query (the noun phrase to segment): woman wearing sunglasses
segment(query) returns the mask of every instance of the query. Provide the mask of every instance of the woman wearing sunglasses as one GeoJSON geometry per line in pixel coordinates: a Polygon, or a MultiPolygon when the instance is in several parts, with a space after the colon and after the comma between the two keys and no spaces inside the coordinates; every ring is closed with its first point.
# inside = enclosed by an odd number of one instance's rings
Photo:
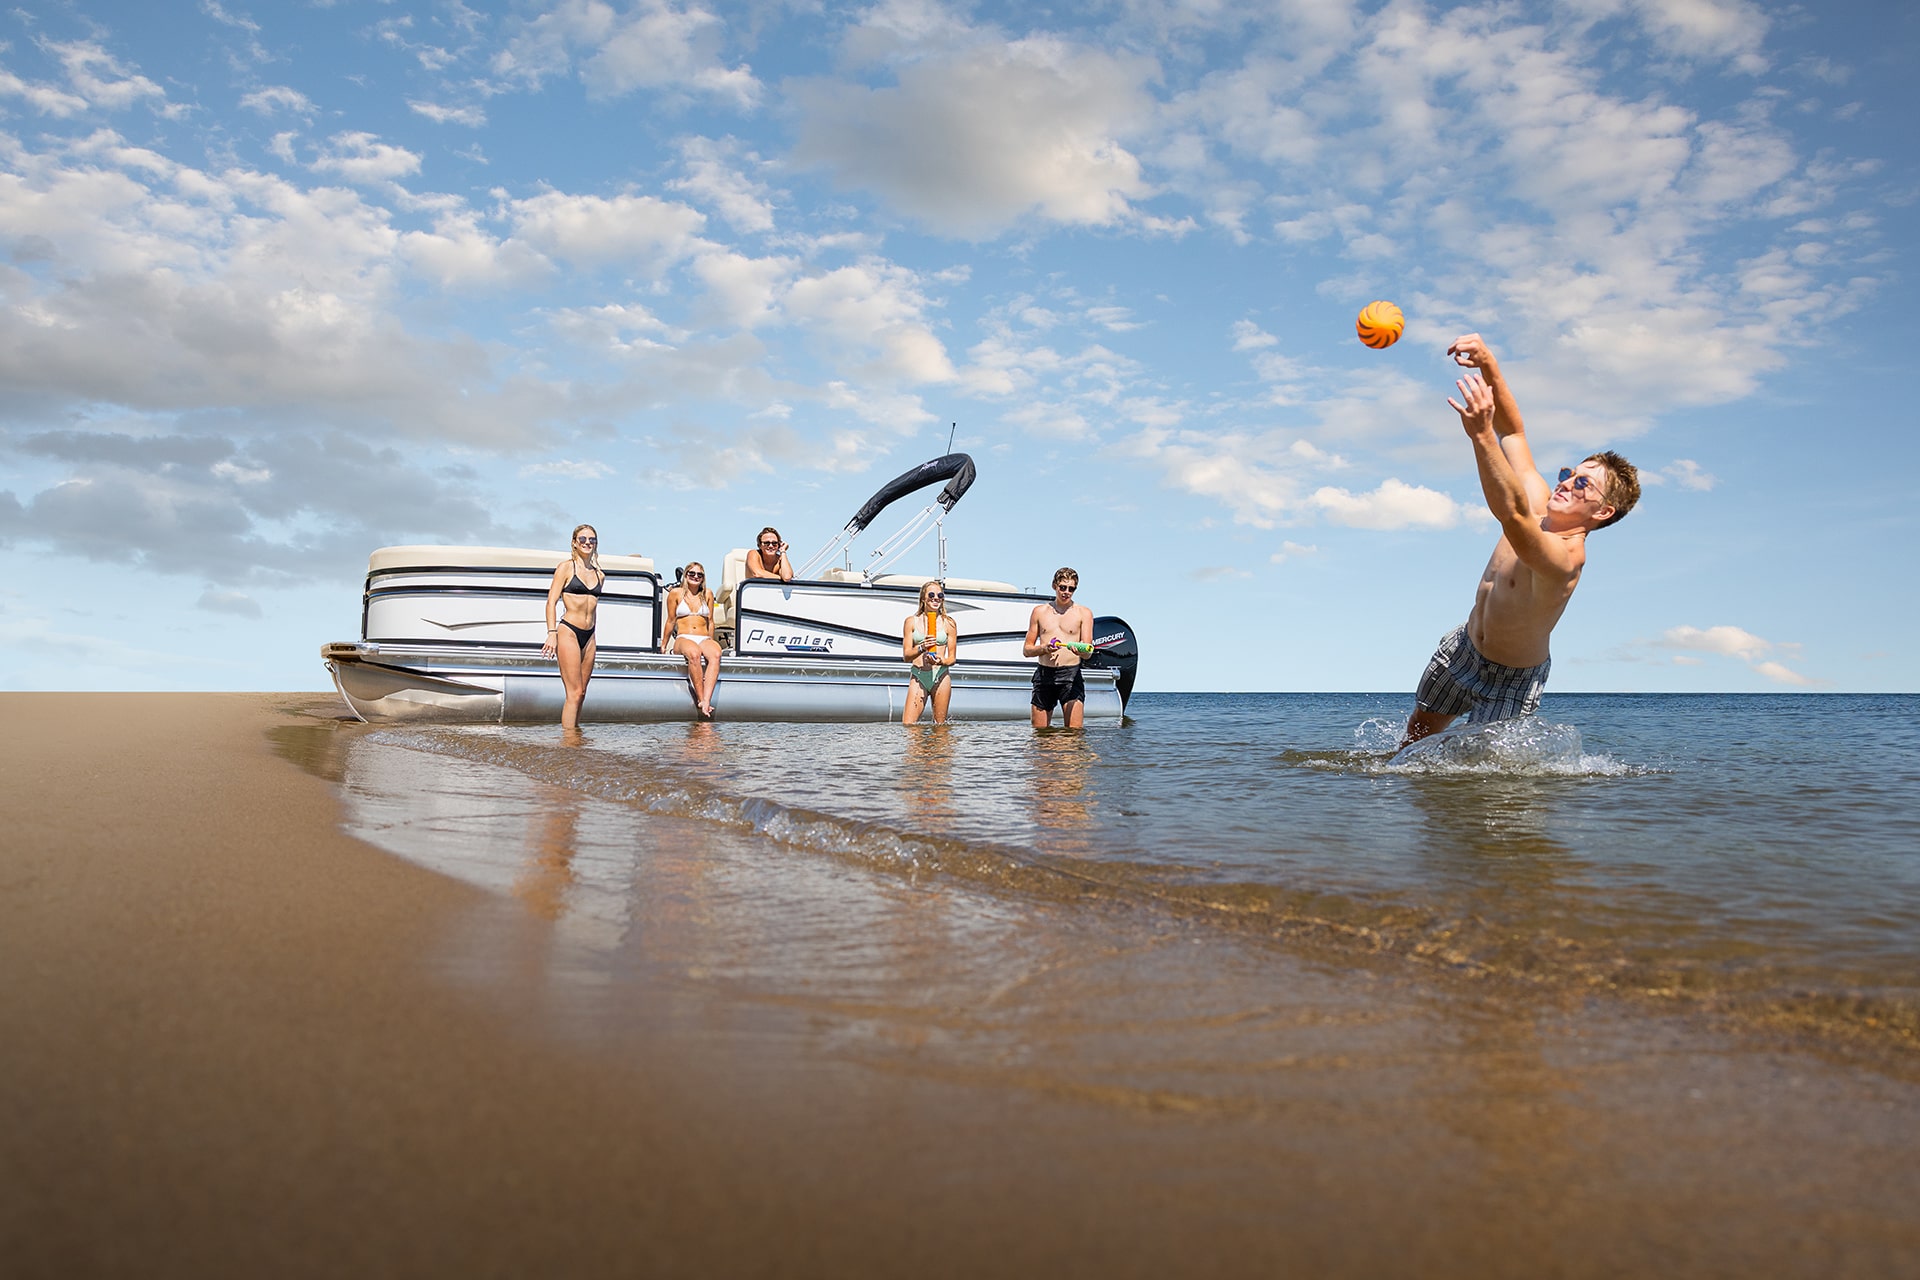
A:
{"type": "Polygon", "coordinates": [[[773,527],[762,528],[756,539],[756,546],[748,551],[744,574],[746,579],[777,579],[791,582],[796,574],[787,555],[787,545],[773,527]]]}
{"type": "Polygon", "coordinates": [[[565,693],[561,717],[562,728],[576,729],[597,650],[594,636],[597,605],[606,583],[597,561],[597,529],[584,523],[573,530],[571,556],[555,569],[545,605],[546,638],[541,655],[557,657],[565,693]]]}
{"type": "Polygon", "coordinates": [[[661,648],[664,653],[677,653],[686,660],[689,680],[700,715],[711,718],[714,711],[712,700],[719,676],[721,649],[713,634],[714,595],[708,587],[704,566],[694,561],[683,570],[681,582],[669,590],[664,606],[661,648]]]}
{"type": "Polygon", "coordinates": [[[944,608],[944,584],[932,580],[921,587],[918,610],[903,623],[903,658],[911,664],[911,676],[902,717],[903,724],[915,724],[931,698],[934,724],[946,722],[952,686],[949,673],[957,658],[957,627],[944,608]]]}

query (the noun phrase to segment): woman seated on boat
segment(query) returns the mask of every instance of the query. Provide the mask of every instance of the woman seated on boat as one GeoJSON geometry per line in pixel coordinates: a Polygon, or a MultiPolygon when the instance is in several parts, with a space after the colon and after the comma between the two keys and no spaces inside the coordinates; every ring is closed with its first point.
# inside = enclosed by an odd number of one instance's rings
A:
{"type": "Polygon", "coordinates": [[[570,558],[556,567],[545,604],[546,636],[541,655],[557,657],[565,694],[560,721],[564,728],[576,728],[592,670],[597,647],[594,637],[597,608],[606,580],[597,562],[597,529],[583,523],[574,529],[570,558]],[[562,610],[556,620],[556,605],[562,610]]]}
{"type": "Polygon", "coordinates": [[[787,554],[787,546],[776,529],[768,527],[761,530],[756,539],[756,546],[747,553],[744,577],[748,579],[778,579],[784,581],[792,581],[795,573],[787,554]]]}
{"type": "Polygon", "coordinates": [[[661,646],[663,652],[683,656],[687,662],[688,676],[700,715],[711,718],[714,710],[712,700],[718,678],[722,650],[713,635],[714,596],[708,588],[704,566],[694,561],[683,570],[681,582],[669,590],[664,604],[661,646]]]}
{"type": "Polygon", "coordinates": [[[935,724],[946,722],[952,686],[949,673],[957,658],[957,627],[944,608],[944,583],[931,581],[921,587],[918,611],[903,623],[903,656],[911,665],[911,676],[902,717],[903,724],[915,724],[931,698],[935,724]]]}

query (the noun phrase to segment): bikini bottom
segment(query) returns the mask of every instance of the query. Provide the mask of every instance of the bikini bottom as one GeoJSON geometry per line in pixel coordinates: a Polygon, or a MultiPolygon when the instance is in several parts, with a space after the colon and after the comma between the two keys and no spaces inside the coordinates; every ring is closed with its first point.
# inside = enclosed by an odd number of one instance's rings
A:
{"type": "Polygon", "coordinates": [[[568,628],[574,635],[579,646],[581,653],[584,654],[587,647],[594,635],[595,628],[591,627],[583,629],[563,619],[559,621],[559,625],[568,628]]]}

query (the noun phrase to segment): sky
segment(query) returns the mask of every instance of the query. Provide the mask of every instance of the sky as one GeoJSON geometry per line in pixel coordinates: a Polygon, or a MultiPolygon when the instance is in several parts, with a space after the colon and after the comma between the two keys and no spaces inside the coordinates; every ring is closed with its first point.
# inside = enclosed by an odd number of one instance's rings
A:
{"type": "MultiPolygon", "coordinates": [[[[446,543],[555,548],[590,521],[607,551],[713,564],[769,523],[805,558],[891,477],[952,447],[975,457],[980,479],[946,521],[950,573],[1043,588],[1061,564],[1082,573],[1081,601],[1140,634],[1140,690],[1411,690],[1437,638],[1464,619],[1495,534],[1456,415],[1448,342],[1477,330],[1499,355],[1546,470],[1613,446],[1641,467],[1646,496],[1626,521],[1591,536],[1584,583],[1555,634],[1552,691],[1916,691],[1915,486],[1911,281],[1920,214],[1920,8],[1904,3],[1611,0],[1443,5],[1407,0],[1122,0],[1074,5],[698,3],[687,0],[34,0],[0,14],[0,678],[4,689],[324,689],[320,644],[356,637],[368,553],[385,544],[446,543]],[[1353,317],[1374,298],[1405,310],[1405,337],[1382,352],[1357,341],[1353,317]]],[[[921,503],[882,514],[854,562],[921,503]]],[[[931,541],[897,568],[933,572],[931,541]]]]}

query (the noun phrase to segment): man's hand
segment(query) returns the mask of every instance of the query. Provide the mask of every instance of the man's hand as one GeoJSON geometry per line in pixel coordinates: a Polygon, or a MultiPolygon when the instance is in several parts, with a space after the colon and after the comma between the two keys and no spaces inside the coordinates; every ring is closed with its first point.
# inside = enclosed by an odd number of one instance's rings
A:
{"type": "Polygon", "coordinates": [[[1475,332],[1458,337],[1447,349],[1458,365],[1479,369],[1489,374],[1497,369],[1497,362],[1484,340],[1475,332]]]}
{"type": "Polygon", "coordinates": [[[1465,403],[1458,403],[1450,397],[1447,402],[1460,416],[1463,428],[1470,437],[1493,432],[1494,427],[1495,405],[1493,393],[1484,381],[1476,376],[1457,380],[1456,385],[1465,403]]]}

